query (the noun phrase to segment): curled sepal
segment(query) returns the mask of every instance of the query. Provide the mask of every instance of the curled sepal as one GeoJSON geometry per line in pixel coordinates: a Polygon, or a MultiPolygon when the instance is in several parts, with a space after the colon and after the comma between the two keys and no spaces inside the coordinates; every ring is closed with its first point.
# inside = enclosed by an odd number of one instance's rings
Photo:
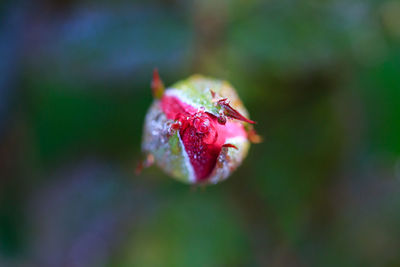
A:
{"type": "Polygon", "coordinates": [[[234,148],[234,149],[238,150],[238,147],[232,144],[227,143],[227,144],[222,145],[222,147],[230,148],[234,148]]]}
{"type": "Polygon", "coordinates": [[[152,92],[154,98],[159,99],[163,96],[165,88],[163,83],[159,75],[158,70],[156,67],[153,71],[153,78],[151,82],[151,86],[152,92]]]}
{"type": "Polygon", "coordinates": [[[235,119],[246,122],[251,124],[255,124],[256,122],[253,121],[248,119],[241,114],[235,109],[231,106],[229,101],[227,98],[223,98],[225,99],[218,100],[217,105],[220,106],[222,111],[223,111],[223,115],[227,116],[227,117],[235,119]]]}

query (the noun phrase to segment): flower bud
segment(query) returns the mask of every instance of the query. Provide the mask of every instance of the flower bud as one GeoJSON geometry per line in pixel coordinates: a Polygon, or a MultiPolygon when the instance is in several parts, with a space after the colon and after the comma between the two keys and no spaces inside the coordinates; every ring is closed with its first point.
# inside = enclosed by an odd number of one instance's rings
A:
{"type": "MultiPolygon", "coordinates": [[[[232,86],[224,81],[196,75],[176,83],[164,91],[162,95],[157,95],[146,116],[145,121],[142,148],[144,153],[154,157],[154,162],[162,169],[171,176],[186,183],[197,184],[214,184],[227,178],[241,163],[247,154],[250,143],[247,129],[254,129],[246,126],[254,122],[248,119],[248,113],[232,86]]],[[[163,84],[157,75],[156,84],[163,84]]]]}

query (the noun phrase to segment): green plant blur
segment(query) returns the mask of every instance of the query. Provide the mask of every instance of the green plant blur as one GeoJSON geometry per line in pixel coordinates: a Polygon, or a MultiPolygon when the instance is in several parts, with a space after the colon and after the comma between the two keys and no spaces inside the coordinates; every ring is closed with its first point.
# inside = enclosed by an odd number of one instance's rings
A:
{"type": "Polygon", "coordinates": [[[0,115],[0,266],[315,266],[400,266],[400,2],[367,0],[269,0],[235,0],[83,1],[6,1],[2,2],[0,10],[0,115]],[[141,156],[140,149],[143,119],[151,102],[150,81],[155,66],[167,86],[194,73],[199,73],[228,80],[235,86],[265,142],[252,146],[246,161],[227,181],[215,186],[195,190],[168,177],[156,168],[147,169],[138,177],[133,172],[141,156]]]}

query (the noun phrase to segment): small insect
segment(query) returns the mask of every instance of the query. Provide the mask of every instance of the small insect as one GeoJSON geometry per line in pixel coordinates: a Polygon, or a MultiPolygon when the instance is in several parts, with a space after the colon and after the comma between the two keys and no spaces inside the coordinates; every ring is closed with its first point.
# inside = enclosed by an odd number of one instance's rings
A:
{"type": "Polygon", "coordinates": [[[176,83],[167,89],[165,89],[157,70],[154,70],[151,85],[152,92],[155,100],[148,111],[145,119],[142,148],[146,158],[138,165],[138,171],[155,163],[172,177],[189,184],[215,184],[227,178],[241,163],[246,156],[251,142],[258,144],[261,140],[253,128],[254,121],[248,119],[248,113],[232,86],[228,82],[196,75],[192,76],[185,80],[176,83]]]}

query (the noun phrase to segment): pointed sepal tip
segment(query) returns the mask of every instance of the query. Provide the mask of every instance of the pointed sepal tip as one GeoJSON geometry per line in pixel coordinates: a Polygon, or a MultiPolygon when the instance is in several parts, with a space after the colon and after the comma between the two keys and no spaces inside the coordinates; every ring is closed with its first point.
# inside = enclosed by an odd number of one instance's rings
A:
{"type": "Polygon", "coordinates": [[[153,78],[151,82],[151,86],[152,92],[154,98],[159,99],[163,96],[165,88],[163,83],[159,75],[158,70],[156,67],[153,71],[153,78]]]}

